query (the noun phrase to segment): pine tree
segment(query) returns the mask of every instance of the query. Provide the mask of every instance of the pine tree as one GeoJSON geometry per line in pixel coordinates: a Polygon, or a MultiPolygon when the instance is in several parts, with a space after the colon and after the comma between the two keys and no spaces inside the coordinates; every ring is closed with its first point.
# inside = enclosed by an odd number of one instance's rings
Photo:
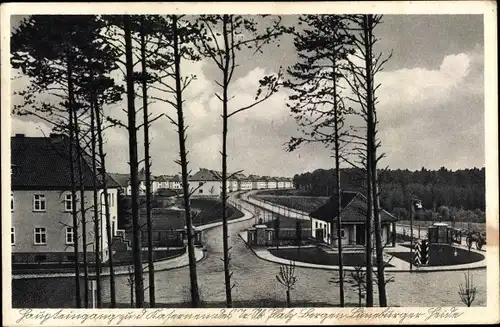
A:
{"type": "Polygon", "coordinates": [[[232,308],[232,298],[231,291],[234,286],[231,282],[230,259],[230,248],[228,242],[227,211],[227,182],[232,176],[227,173],[227,139],[229,118],[239,113],[253,108],[268,99],[277,91],[281,76],[281,69],[277,74],[263,77],[259,82],[260,86],[256,94],[255,102],[243,107],[230,110],[230,99],[229,88],[232,82],[238,59],[242,56],[242,49],[254,49],[254,53],[261,52],[263,46],[278,38],[282,34],[287,31],[282,25],[279,17],[271,23],[271,27],[259,31],[259,25],[253,17],[227,14],[223,15],[201,15],[198,20],[201,37],[194,39],[198,50],[203,57],[211,59],[222,75],[220,80],[216,82],[221,88],[221,94],[215,94],[221,102],[222,120],[222,193],[221,197],[222,209],[223,253],[226,306],[232,308]]]}
{"type": "MultiPolygon", "coordinates": [[[[294,43],[299,58],[298,62],[287,70],[291,78],[284,84],[293,91],[288,106],[301,129],[302,137],[292,137],[289,143],[289,150],[293,151],[303,143],[321,143],[333,150],[333,156],[335,160],[335,193],[337,200],[336,222],[331,222],[330,236],[333,244],[334,226],[336,226],[339,257],[339,282],[340,306],[344,307],[344,292],[341,226],[341,198],[340,165],[343,147],[347,141],[347,132],[343,129],[345,117],[349,112],[344,105],[340,93],[339,81],[343,76],[343,68],[350,50],[350,37],[345,32],[345,24],[343,16],[333,15],[307,15],[299,17],[299,24],[306,26],[300,31],[295,34],[294,43]]],[[[328,178],[319,178],[318,182],[326,183],[328,178]]]]}

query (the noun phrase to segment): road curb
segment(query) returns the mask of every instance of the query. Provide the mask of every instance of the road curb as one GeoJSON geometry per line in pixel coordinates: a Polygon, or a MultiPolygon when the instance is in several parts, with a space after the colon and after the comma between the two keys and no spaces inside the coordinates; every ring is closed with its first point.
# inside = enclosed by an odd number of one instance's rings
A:
{"type": "MultiPolygon", "coordinates": [[[[11,277],[13,279],[26,279],[49,278],[64,278],[73,277],[76,275],[73,273],[42,273],[38,274],[12,274],[11,277]]],[[[254,218],[253,214],[245,208],[241,208],[245,211],[243,217],[227,221],[228,225],[234,223],[245,221],[254,218]]],[[[221,226],[223,221],[197,226],[196,228],[200,230],[206,230],[221,226]]],[[[155,272],[165,271],[172,270],[189,266],[189,258],[187,262],[177,266],[164,268],[155,269],[155,272]]],[[[159,265],[163,264],[171,260],[177,259],[182,256],[187,256],[188,254],[187,249],[186,252],[178,256],[173,257],[165,260],[159,260],[154,263],[159,265]]],[[[116,276],[127,275],[129,271],[123,271],[117,270],[114,275],[116,276]]],[[[197,259],[196,262],[200,262],[206,258],[205,251],[201,250],[202,255],[201,258],[197,259]]],[[[110,276],[109,272],[101,273],[101,276],[110,276]]],[[[116,266],[119,267],[125,267],[123,266],[116,266]]],[[[147,269],[143,271],[147,272],[147,269]]]]}
{"type": "MultiPolygon", "coordinates": [[[[471,267],[463,267],[463,265],[457,265],[456,267],[450,266],[446,266],[451,268],[435,267],[438,269],[428,269],[433,267],[428,267],[416,269],[410,272],[410,269],[391,269],[391,267],[386,267],[383,272],[392,273],[430,273],[437,272],[456,271],[477,270],[486,269],[486,257],[478,263],[485,263],[471,267]]],[[[280,258],[270,253],[267,249],[261,251],[267,251],[268,255],[264,256],[260,255],[253,247],[249,246],[247,242],[242,236],[241,232],[237,234],[243,241],[246,245],[259,259],[274,263],[280,265],[289,265],[289,261],[285,262],[286,259],[280,258]]],[[[295,266],[303,268],[321,270],[338,271],[340,266],[333,266],[314,264],[297,261],[295,261],[295,266]]],[[[344,266],[343,269],[345,271],[355,271],[355,267],[349,266],[344,266]]],[[[376,272],[378,268],[374,267],[374,271],[376,272]]],[[[365,268],[362,269],[364,272],[365,268]]]]}

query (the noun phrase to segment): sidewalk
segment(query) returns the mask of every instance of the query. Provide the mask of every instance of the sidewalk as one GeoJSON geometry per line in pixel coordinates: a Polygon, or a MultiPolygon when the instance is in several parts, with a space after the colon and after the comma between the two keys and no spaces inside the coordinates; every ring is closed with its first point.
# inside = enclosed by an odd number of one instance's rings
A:
{"type": "Polygon", "coordinates": [[[258,206],[264,209],[273,213],[280,214],[286,213],[288,217],[298,219],[309,220],[309,214],[305,212],[296,209],[292,209],[288,207],[281,205],[275,204],[269,205],[271,204],[255,199],[252,195],[256,192],[249,192],[243,200],[253,205],[258,206]]]}
{"type": "MultiPolygon", "coordinates": [[[[184,254],[177,257],[155,262],[154,263],[155,271],[159,271],[170,270],[184,267],[189,265],[189,259],[187,251],[184,254]]],[[[74,273],[37,273],[33,274],[24,274],[12,275],[12,279],[22,279],[45,278],[75,277],[74,273]]],[[[235,223],[251,219],[253,219],[253,214],[247,209],[242,207],[243,217],[228,221],[229,224],[235,223]]],[[[115,266],[114,269],[115,275],[128,275],[128,269],[129,265],[125,266],[115,266]]],[[[200,226],[197,227],[198,230],[205,230],[223,225],[221,221],[200,226]]],[[[205,256],[204,252],[201,248],[195,247],[195,256],[197,262],[201,261],[205,256]]],[[[101,276],[110,276],[109,267],[104,267],[101,276]]],[[[144,272],[148,272],[148,263],[143,264],[144,272]]]]}
{"type": "MultiPolygon", "coordinates": [[[[486,268],[486,257],[481,261],[468,264],[444,266],[415,267],[413,272],[426,272],[449,271],[456,271],[472,269],[479,269],[486,268]]],[[[394,267],[386,267],[383,271],[388,272],[398,273],[405,272],[410,272],[410,267],[409,263],[405,261],[392,256],[388,253],[384,253],[384,259],[388,260],[392,257],[390,263],[394,267]]],[[[278,257],[271,254],[267,248],[256,248],[248,247],[253,251],[255,255],[261,259],[278,264],[290,265],[290,260],[278,257]]],[[[314,269],[327,270],[331,270],[335,271],[339,269],[339,266],[315,264],[295,261],[295,266],[314,269]]],[[[246,233],[242,231],[238,234],[246,244],[247,242],[246,233]]],[[[409,249],[401,246],[396,246],[395,251],[409,251],[409,249]]],[[[356,267],[348,266],[344,266],[344,271],[354,271],[356,267]]],[[[377,271],[376,267],[374,267],[374,271],[377,271]]]]}
{"type": "MultiPolygon", "coordinates": [[[[173,258],[154,262],[155,271],[161,271],[174,269],[184,267],[189,265],[189,257],[187,251],[183,255],[173,258]]],[[[75,277],[75,273],[44,273],[42,274],[26,274],[12,275],[12,279],[22,279],[45,278],[75,277]]],[[[115,276],[122,275],[128,275],[128,271],[129,265],[125,266],[115,266],[114,269],[115,276]]],[[[200,248],[195,248],[195,256],[197,262],[201,261],[205,256],[204,251],[200,248]]],[[[101,274],[101,276],[109,276],[110,274],[109,267],[103,267],[101,274]]],[[[143,266],[143,271],[147,272],[149,271],[147,262],[143,266]]],[[[96,276],[90,273],[89,276],[96,276]]]]}

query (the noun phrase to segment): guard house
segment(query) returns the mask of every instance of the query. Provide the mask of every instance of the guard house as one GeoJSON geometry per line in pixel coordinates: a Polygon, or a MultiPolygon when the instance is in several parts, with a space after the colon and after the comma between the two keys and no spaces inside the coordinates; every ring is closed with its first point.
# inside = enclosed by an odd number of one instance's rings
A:
{"type": "MultiPolygon", "coordinates": [[[[367,211],[366,213],[367,201],[365,196],[359,192],[345,191],[341,191],[341,238],[344,246],[349,246],[360,247],[365,245],[367,211]]],[[[336,231],[337,227],[338,219],[336,215],[338,203],[338,198],[334,195],[325,204],[309,214],[311,223],[312,237],[320,242],[329,243],[336,246],[338,240],[336,231]],[[333,227],[334,235],[330,236],[331,227],[333,227]]],[[[398,219],[383,209],[380,211],[381,225],[381,234],[383,244],[389,246],[395,246],[395,224],[398,219]]]]}
{"type": "Polygon", "coordinates": [[[274,237],[274,229],[268,227],[264,224],[259,224],[252,227],[247,230],[247,236],[248,244],[253,245],[260,246],[267,245],[271,245],[274,237]]]}
{"type": "Polygon", "coordinates": [[[449,226],[447,223],[438,222],[428,227],[428,243],[441,243],[448,244],[457,243],[461,243],[461,234],[460,230],[455,229],[449,226]]]}

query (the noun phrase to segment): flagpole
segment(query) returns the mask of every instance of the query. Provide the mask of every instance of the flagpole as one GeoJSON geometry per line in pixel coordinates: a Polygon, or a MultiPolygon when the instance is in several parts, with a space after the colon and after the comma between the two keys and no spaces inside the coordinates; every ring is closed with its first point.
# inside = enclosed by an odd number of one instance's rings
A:
{"type": "Polygon", "coordinates": [[[413,218],[412,205],[413,199],[411,198],[409,202],[409,206],[410,224],[410,266],[410,273],[413,269],[413,218]]]}

